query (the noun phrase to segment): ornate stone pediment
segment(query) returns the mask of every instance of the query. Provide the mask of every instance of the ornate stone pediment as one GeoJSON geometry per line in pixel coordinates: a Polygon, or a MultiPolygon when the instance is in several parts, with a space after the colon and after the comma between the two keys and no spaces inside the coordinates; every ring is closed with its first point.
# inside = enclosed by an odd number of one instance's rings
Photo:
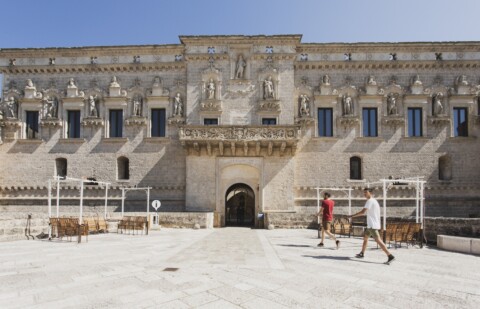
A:
{"type": "Polygon", "coordinates": [[[339,117],[339,121],[342,126],[347,127],[353,126],[359,124],[360,121],[358,117],[357,116],[349,115],[344,115],[346,116],[339,117]]]}
{"type": "Polygon", "coordinates": [[[449,124],[451,120],[449,119],[451,118],[446,115],[439,115],[435,116],[428,116],[427,118],[429,123],[435,126],[443,126],[449,124]]]}
{"type": "Polygon", "coordinates": [[[296,117],[294,122],[300,125],[305,126],[310,124],[314,122],[316,120],[312,117],[308,116],[305,116],[301,117],[296,117]]]}
{"type": "Polygon", "coordinates": [[[40,125],[43,127],[62,127],[63,123],[60,119],[48,118],[46,119],[41,119],[40,121],[40,125]]]}
{"type": "Polygon", "coordinates": [[[237,80],[236,79],[228,81],[227,97],[237,98],[238,97],[244,97],[254,92],[256,88],[256,87],[251,81],[247,80],[237,80]]]}
{"type": "Polygon", "coordinates": [[[180,115],[176,115],[169,118],[168,119],[168,124],[173,125],[180,125],[184,124],[186,119],[182,116],[180,115]]]}
{"type": "Polygon", "coordinates": [[[403,116],[395,115],[389,115],[382,118],[382,123],[396,127],[404,124],[405,122],[405,120],[403,116]]]}
{"type": "Polygon", "coordinates": [[[125,124],[128,126],[143,126],[147,124],[147,120],[146,117],[137,116],[133,116],[129,118],[128,117],[125,121],[125,124]]]}
{"type": "Polygon", "coordinates": [[[82,125],[82,126],[89,127],[93,127],[102,126],[104,125],[104,121],[102,118],[96,117],[89,117],[87,118],[83,118],[82,125]]]}
{"type": "Polygon", "coordinates": [[[278,140],[295,141],[299,138],[298,133],[298,126],[280,126],[270,127],[260,126],[256,127],[250,126],[219,126],[215,127],[197,126],[182,126],[179,133],[180,140],[184,142],[189,141],[203,141],[208,140],[227,141],[231,140],[236,141],[259,141],[278,140]]]}
{"type": "Polygon", "coordinates": [[[13,128],[17,128],[21,127],[21,123],[20,120],[16,119],[8,118],[1,121],[0,120],[0,125],[3,126],[13,128]]]}
{"type": "Polygon", "coordinates": [[[259,103],[258,111],[265,112],[280,112],[280,102],[279,100],[269,99],[267,100],[260,100],[259,103]]]}
{"type": "Polygon", "coordinates": [[[201,103],[200,104],[200,111],[210,111],[221,112],[222,110],[222,108],[221,101],[217,100],[206,100],[201,103]]]}

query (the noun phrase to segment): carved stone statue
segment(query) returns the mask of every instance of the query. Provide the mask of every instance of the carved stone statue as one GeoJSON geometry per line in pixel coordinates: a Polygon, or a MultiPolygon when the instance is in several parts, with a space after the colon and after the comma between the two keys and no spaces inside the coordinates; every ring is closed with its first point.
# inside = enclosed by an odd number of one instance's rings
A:
{"type": "Polygon", "coordinates": [[[322,78],[322,84],[325,85],[330,85],[330,79],[329,75],[324,75],[322,78]]]}
{"type": "Polygon", "coordinates": [[[89,112],[89,116],[92,117],[98,117],[98,113],[96,103],[96,98],[94,96],[90,95],[88,99],[89,112]]]}
{"type": "Polygon", "coordinates": [[[7,109],[7,118],[17,118],[18,106],[17,99],[14,97],[10,97],[5,101],[5,105],[7,109]]]}
{"type": "Polygon", "coordinates": [[[467,78],[467,76],[466,75],[462,75],[458,77],[457,85],[459,85],[468,86],[469,84],[467,78]]]}
{"type": "Polygon", "coordinates": [[[206,89],[207,93],[207,99],[215,99],[215,95],[216,87],[215,83],[211,77],[209,81],[208,81],[206,89]]]}
{"type": "Polygon", "coordinates": [[[138,96],[134,96],[133,101],[133,115],[136,116],[141,116],[142,101],[142,97],[137,95],[138,96]]]}
{"type": "Polygon", "coordinates": [[[271,75],[268,78],[264,80],[263,84],[264,92],[264,99],[273,99],[275,98],[274,93],[274,86],[271,75]]]}
{"type": "Polygon", "coordinates": [[[67,88],[77,88],[77,86],[75,84],[74,78],[70,78],[68,84],[67,83],[67,88]]]}
{"type": "Polygon", "coordinates": [[[388,115],[396,115],[398,114],[397,101],[398,94],[390,93],[387,97],[387,109],[388,115]]]}
{"type": "Polygon", "coordinates": [[[180,93],[177,93],[175,97],[174,98],[174,116],[183,116],[183,112],[184,108],[180,93]]]}
{"type": "Polygon", "coordinates": [[[118,84],[117,77],[115,76],[113,76],[110,83],[110,87],[120,87],[119,82],[118,84]]]}
{"type": "Polygon", "coordinates": [[[243,79],[244,77],[244,73],[246,65],[246,61],[244,59],[242,54],[241,53],[238,57],[237,64],[236,62],[235,78],[238,79],[243,79]]]}
{"type": "Polygon", "coordinates": [[[371,75],[368,77],[367,84],[370,85],[377,85],[377,81],[376,83],[375,78],[373,75],[371,75]]]}
{"type": "Polygon", "coordinates": [[[157,88],[155,87],[160,87],[161,85],[161,81],[159,76],[155,76],[154,78],[152,87],[157,88]]]}
{"type": "Polygon", "coordinates": [[[353,115],[353,102],[352,98],[348,95],[343,95],[342,99],[343,115],[345,116],[349,116],[353,115]]]}
{"type": "Polygon", "coordinates": [[[43,99],[44,103],[44,114],[45,118],[57,118],[58,112],[58,100],[55,96],[52,100],[49,96],[47,96],[43,99]]]}
{"type": "Polygon", "coordinates": [[[418,74],[414,76],[413,81],[413,85],[422,85],[422,80],[421,82],[420,78],[418,74]]]}
{"type": "Polygon", "coordinates": [[[310,116],[310,111],[309,104],[310,100],[308,96],[308,95],[303,94],[299,96],[300,102],[300,116],[302,117],[306,116],[310,116]]]}
{"type": "Polygon", "coordinates": [[[432,102],[433,106],[433,115],[436,116],[440,115],[444,115],[444,105],[442,99],[443,101],[443,94],[439,92],[433,96],[432,102]]]}
{"type": "Polygon", "coordinates": [[[32,80],[31,79],[27,79],[25,88],[26,90],[30,90],[31,89],[36,90],[36,87],[34,85],[32,80]]]}

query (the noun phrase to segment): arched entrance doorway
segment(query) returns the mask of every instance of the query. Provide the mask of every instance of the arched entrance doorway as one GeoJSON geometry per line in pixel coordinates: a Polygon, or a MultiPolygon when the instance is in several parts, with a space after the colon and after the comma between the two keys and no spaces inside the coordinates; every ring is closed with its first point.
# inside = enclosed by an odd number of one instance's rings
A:
{"type": "Polygon", "coordinates": [[[225,200],[225,226],[254,226],[255,222],[255,196],[254,192],[250,186],[241,183],[237,183],[229,187],[230,188],[226,191],[225,200]]]}

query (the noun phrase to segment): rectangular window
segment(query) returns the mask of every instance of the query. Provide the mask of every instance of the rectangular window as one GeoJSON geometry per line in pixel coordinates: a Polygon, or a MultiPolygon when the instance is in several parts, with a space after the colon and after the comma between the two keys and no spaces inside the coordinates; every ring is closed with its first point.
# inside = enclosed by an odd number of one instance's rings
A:
{"type": "Polygon", "coordinates": [[[204,121],[204,125],[218,125],[218,118],[205,118],[204,121]]]}
{"type": "Polygon", "coordinates": [[[413,137],[419,137],[423,135],[422,122],[422,108],[408,108],[408,136],[413,137]]]}
{"type": "Polygon", "coordinates": [[[123,125],[123,110],[110,110],[109,118],[110,124],[110,136],[108,136],[112,138],[115,137],[122,137],[123,125]]]}
{"type": "Polygon", "coordinates": [[[80,138],[80,111],[68,111],[68,123],[67,134],[68,138],[80,138]]]}
{"type": "Polygon", "coordinates": [[[318,111],[318,136],[327,137],[332,137],[333,135],[333,109],[331,108],[319,108],[318,111]]]}
{"type": "Polygon", "coordinates": [[[151,121],[152,125],[151,130],[151,136],[154,137],[165,137],[166,135],[166,113],[165,109],[152,109],[151,112],[151,121]]]}
{"type": "Polygon", "coordinates": [[[276,125],[276,118],[262,118],[262,125],[276,125]]]}
{"type": "Polygon", "coordinates": [[[455,137],[460,136],[464,136],[464,137],[468,136],[468,119],[467,114],[468,116],[467,108],[455,108],[453,109],[454,119],[454,135],[455,137]]]}
{"type": "Polygon", "coordinates": [[[37,111],[26,111],[26,138],[29,139],[34,139],[38,138],[39,117],[39,112],[37,111]]]}
{"type": "Polygon", "coordinates": [[[363,108],[363,136],[366,137],[374,137],[378,136],[377,127],[377,109],[375,108],[363,108]]]}

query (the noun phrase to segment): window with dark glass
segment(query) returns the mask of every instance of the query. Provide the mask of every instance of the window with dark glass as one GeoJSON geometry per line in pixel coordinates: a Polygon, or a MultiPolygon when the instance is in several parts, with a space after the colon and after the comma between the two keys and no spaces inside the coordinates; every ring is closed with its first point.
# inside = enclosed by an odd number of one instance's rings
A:
{"type": "Polygon", "coordinates": [[[422,109],[420,108],[408,108],[408,136],[413,137],[418,137],[423,135],[422,122],[422,109]]]}
{"type": "Polygon", "coordinates": [[[262,125],[276,125],[277,121],[276,118],[262,118],[262,125]]]}
{"type": "Polygon", "coordinates": [[[332,137],[333,135],[333,109],[331,108],[319,108],[318,111],[318,136],[328,137],[332,137]]]}
{"type": "Polygon", "coordinates": [[[117,176],[119,180],[128,180],[129,178],[129,159],[125,157],[119,157],[117,160],[117,176]]]}
{"type": "Polygon", "coordinates": [[[166,114],[165,109],[152,109],[151,112],[151,119],[152,123],[151,134],[152,137],[165,137],[166,133],[166,114]]]}
{"type": "Polygon", "coordinates": [[[361,170],[361,159],[358,157],[351,157],[350,160],[350,179],[356,180],[360,180],[362,179],[361,170]]]}
{"type": "Polygon", "coordinates": [[[39,117],[39,112],[37,111],[26,111],[26,138],[29,139],[34,139],[38,137],[39,117]]]}
{"type": "Polygon", "coordinates": [[[110,124],[110,137],[122,137],[123,125],[123,110],[110,110],[109,118],[110,124]]]}
{"type": "Polygon", "coordinates": [[[63,158],[58,158],[55,160],[56,174],[58,176],[64,178],[67,176],[67,159],[63,158]]]}
{"type": "Polygon", "coordinates": [[[204,125],[218,125],[218,118],[205,118],[204,121],[204,125]]]}
{"type": "Polygon", "coordinates": [[[80,111],[68,111],[68,116],[67,114],[68,119],[68,123],[67,134],[68,138],[80,138],[80,111]]]}
{"type": "Polygon", "coordinates": [[[459,136],[468,136],[468,124],[467,117],[468,115],[467,108],[455,108],[453,109],[454,123],[454,136],[458,137],[459,136]]]}
{"type": "Polygon", "coordinates": [[[375,108],[363,108],[363,136],[366,137],[374,137],[378,136],[377,127],[377,109],[375,108]]]}

